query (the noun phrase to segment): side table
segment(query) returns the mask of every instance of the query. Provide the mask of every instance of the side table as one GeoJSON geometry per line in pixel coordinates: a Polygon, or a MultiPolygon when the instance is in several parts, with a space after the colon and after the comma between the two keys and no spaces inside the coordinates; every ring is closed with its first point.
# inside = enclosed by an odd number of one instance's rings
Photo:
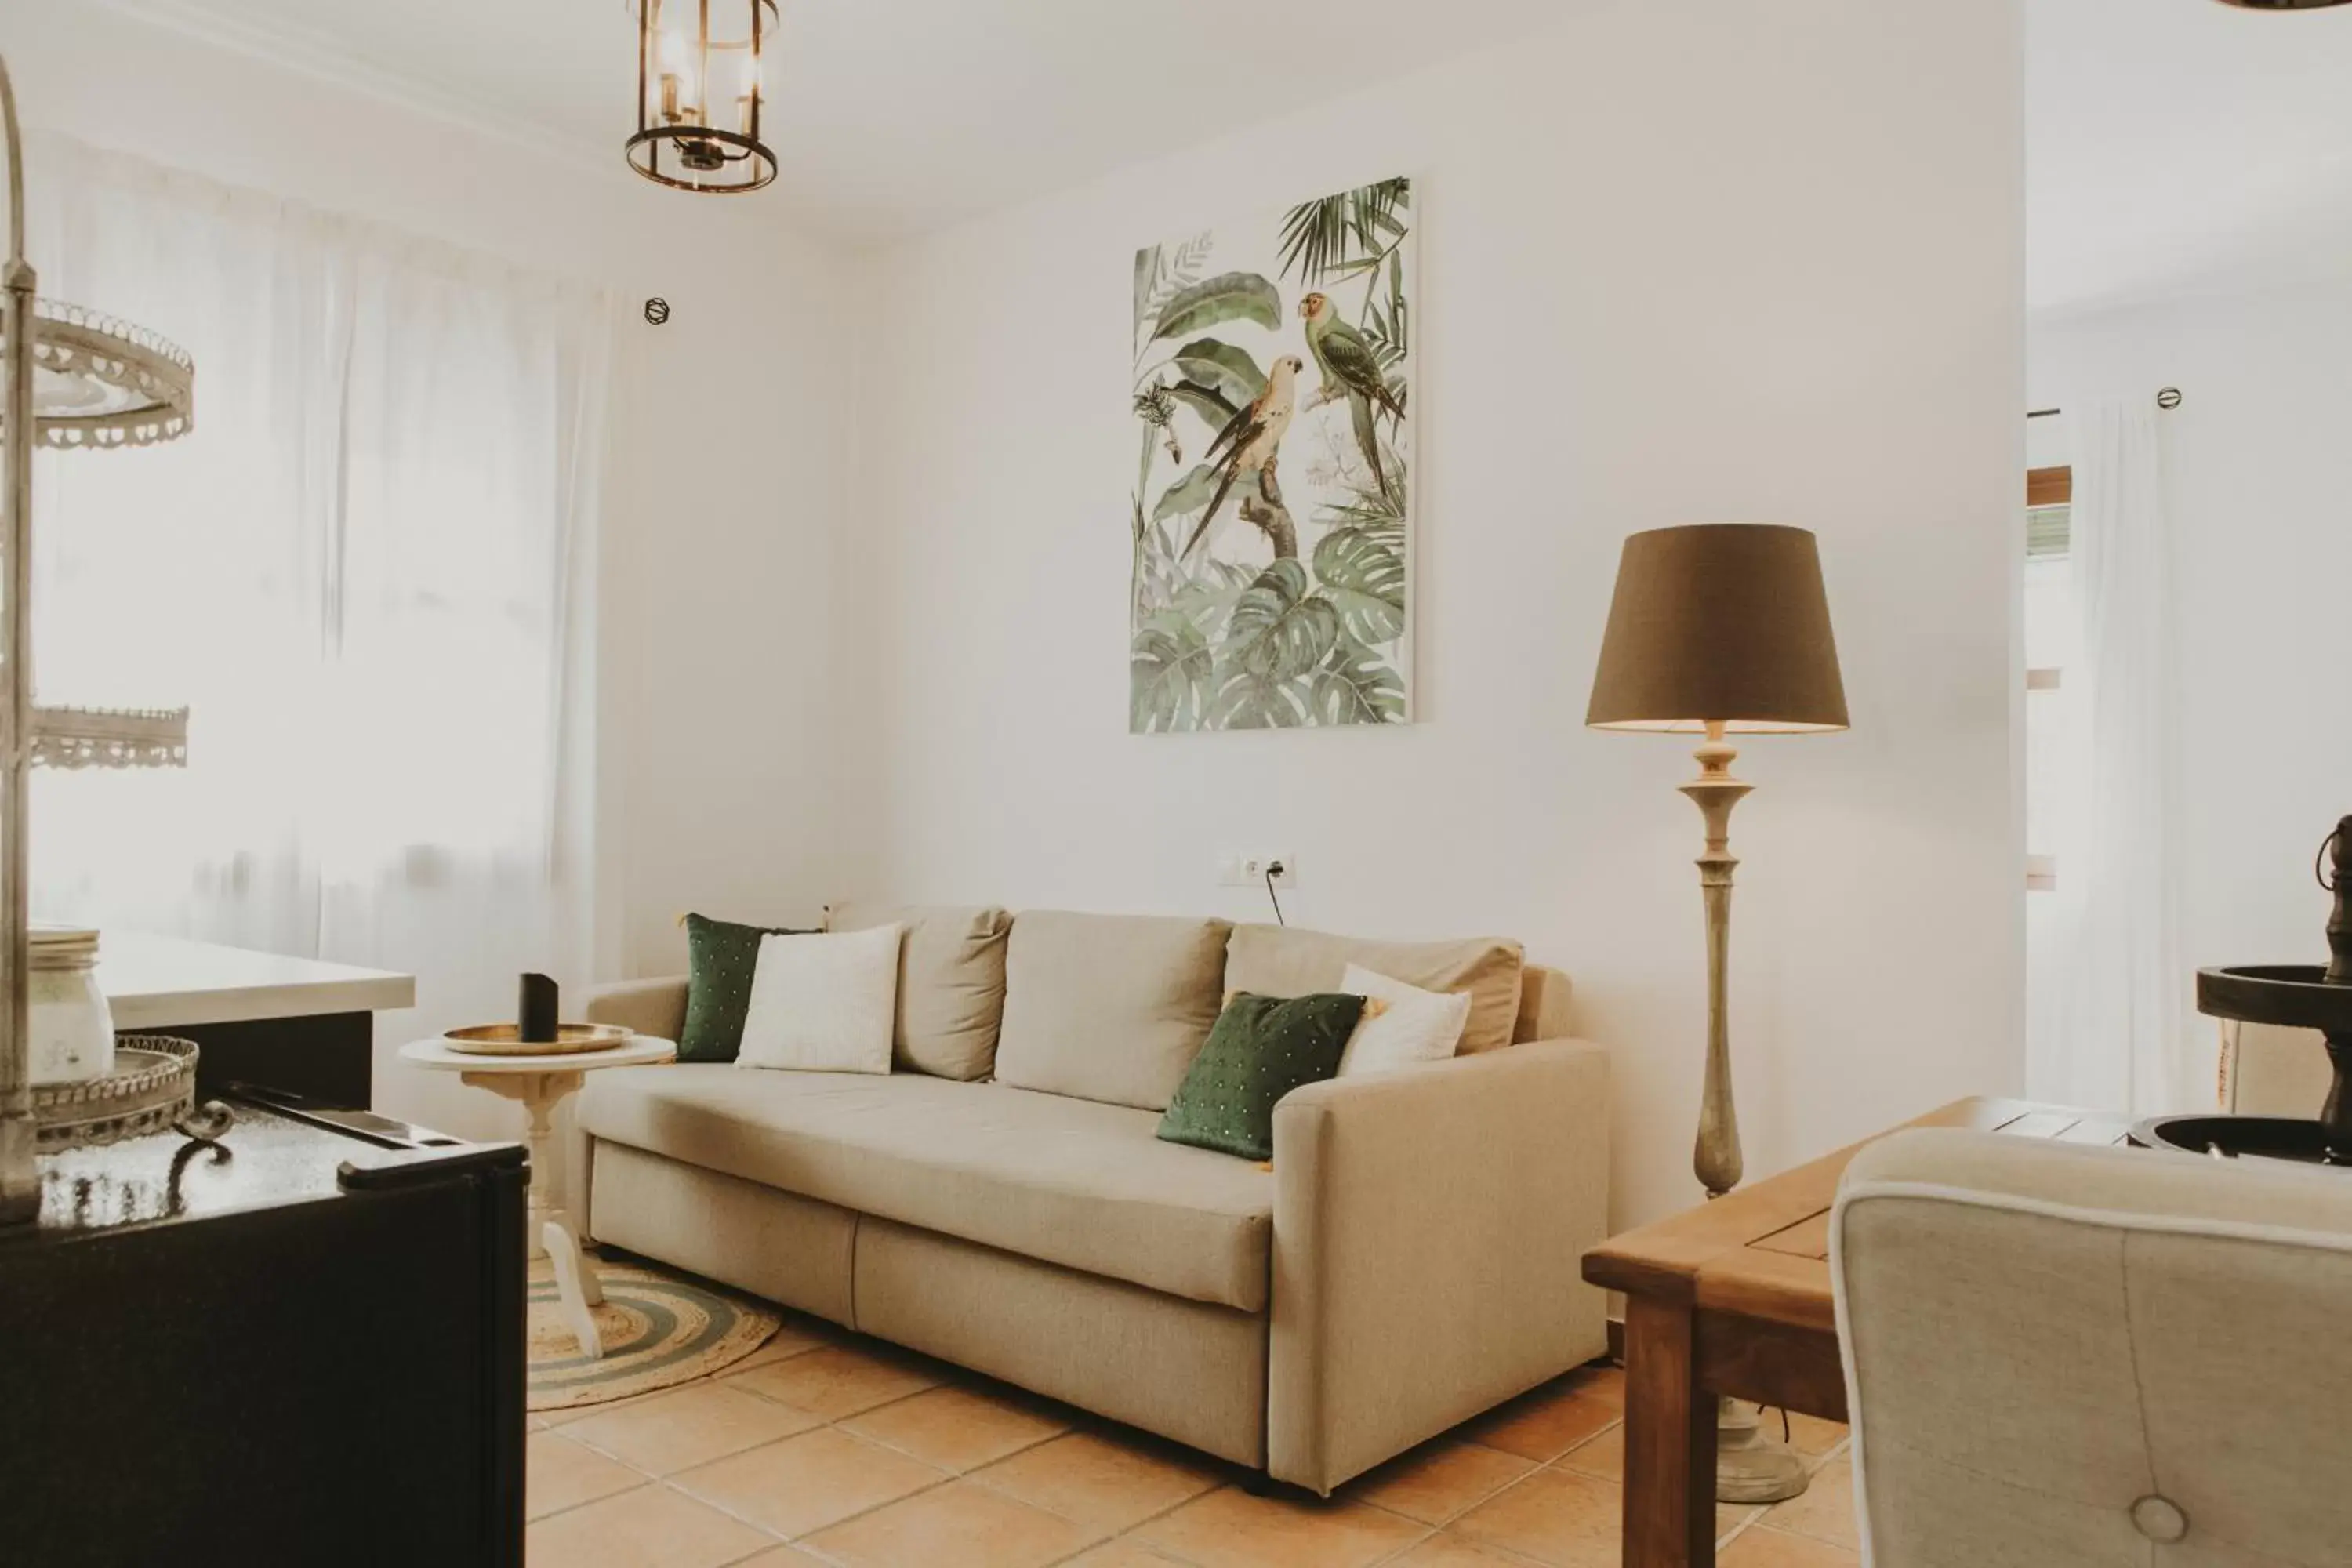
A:
{"type": "Polygon", "coordinates": [[[458,1072],[462,1083],[520,1102],[528,1111],[530,1169],[526,1230],[527,1256],[551,1258],[563,1316],[586,1356],[599,1359],[603,1350],[592,1311],[603,1300],[600,1283],[585,1262],[568,1218],[550,1200],[554,1116],[562,1100],[581,1087],[587,1072],[600,1068],[645,1065],[673,1060],[677,1047],[669,1040],[639,1036],[618,1047],[589,1052],[523,1056],[493,1056],[457,1051],[440,1037],[414,1041],[399,1049],[400,1059],[425,1068],[458,1072]]]}

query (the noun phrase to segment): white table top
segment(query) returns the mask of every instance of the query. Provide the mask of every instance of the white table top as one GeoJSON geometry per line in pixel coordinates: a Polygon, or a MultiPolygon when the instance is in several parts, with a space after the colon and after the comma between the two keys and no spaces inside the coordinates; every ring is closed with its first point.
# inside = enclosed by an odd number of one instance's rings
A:
{"type": "Polygon", "coordinates": [[[557,1073],[664,1062],[674,1058],[677,1046],[670,1040],[638,1035],[619,1046],[595,1051],[523,1056],[484,1055],[453,1050],[442,1037],[417,1040],[400,1047],[401,1059],[421,1067],[473,1073],[557,1073]]]}
{"type": "Polygon", "coordinates": [[[102,929],[96,973],[116,1027],[125,1032],[278,1018],[414,1007],[416,989],[412,975],[197,942],[102,929]]]}

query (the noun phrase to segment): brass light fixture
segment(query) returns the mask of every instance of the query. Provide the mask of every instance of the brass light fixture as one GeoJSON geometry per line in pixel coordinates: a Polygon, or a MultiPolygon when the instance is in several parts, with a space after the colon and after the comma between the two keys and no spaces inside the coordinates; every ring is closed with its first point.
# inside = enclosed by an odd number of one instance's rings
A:
{"type": "Polygon", "coordinates": [[[761,141],[764,57],[779,26],[776,0],[629,0],[638,21],[637,129],[625,146],[630,165],[650,180],[673,188],[713,194],[739,194],[761,189],[774,179],[778,167],[772,151],[761,141]]]}

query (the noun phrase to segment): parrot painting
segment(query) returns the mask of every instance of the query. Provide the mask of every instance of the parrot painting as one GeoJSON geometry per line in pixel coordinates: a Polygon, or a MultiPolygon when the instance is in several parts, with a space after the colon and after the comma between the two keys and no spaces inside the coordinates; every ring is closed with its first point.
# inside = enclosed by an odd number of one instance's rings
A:
{"type": "Polygon", "coordinates": [[[1271,486],[1281,443],[1296,413],[1297,379],[1305,363],[1296,356],[1283,356],[1273,363],[1264,393],[1235,414],[1210,446],[1203,461],[1221,468],[1220,484],[1180,558],[1189,558],[1207,532],[1225,500],[1244,473],[1259,475],[1263,486],[1271,486]]]}
{"type": "Polygon", "coordinates": [[[1328,295],[1312,291],[1301,299],[1297,311],[1305,322],[1305,336],[1321,377],[1318,404],[1345,396],[1349,402],[1357,438],[1381,490],[1386,494],[1390,488],[1381,460],[1374,414],[1377,409],[1402,422],[1405,410],[1389,384],[1377,356],[1359,331],[1342,319],[1328,295]]]}

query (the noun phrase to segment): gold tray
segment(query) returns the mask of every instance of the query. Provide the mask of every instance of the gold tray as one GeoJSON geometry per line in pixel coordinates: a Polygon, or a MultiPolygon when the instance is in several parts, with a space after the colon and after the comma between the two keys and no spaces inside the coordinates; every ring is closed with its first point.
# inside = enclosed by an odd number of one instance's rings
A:
{"type": "Polygon", "coordinates": [[[635,1037],[629,1029],[614,1025],[581,1023],[559,1024],[555,1041],[528,1042],[519,1039],[519,1024],[508,1023],[463,1027],[446,1032],[443,1038],[448,1049],[464,1054],[511,1057],[586,1053],[619,1047],[635,1037]]]}

